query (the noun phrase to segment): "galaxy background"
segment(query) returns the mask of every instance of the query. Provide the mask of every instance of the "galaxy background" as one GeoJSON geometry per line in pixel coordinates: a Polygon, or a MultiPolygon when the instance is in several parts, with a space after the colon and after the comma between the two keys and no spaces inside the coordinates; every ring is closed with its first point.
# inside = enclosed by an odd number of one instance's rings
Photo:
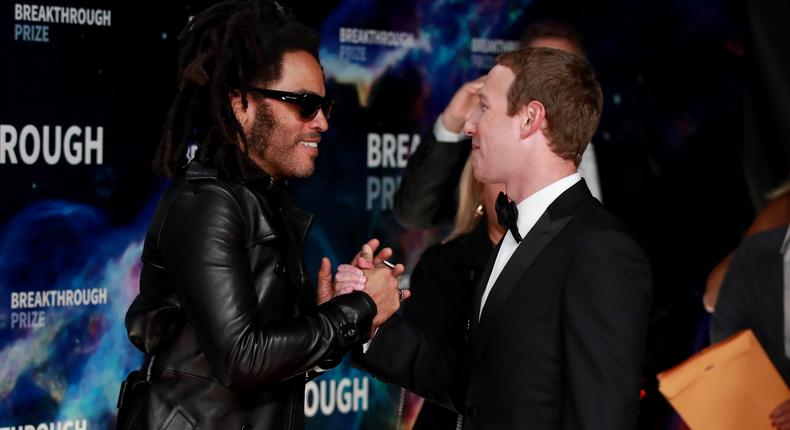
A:
{"type": "MultiPolygon", "coordinates": [[[[329,256],[335,266],[349,259],[365,240],[376,236],[395,249],[395,259],[413,267],[423,249],[444,236],[445,230],[404,230],[379,196],[367,210],[369,178],[398,177],[400,167],[366,167],[367,133],[425,134],[459,85],[486,72],[494,57],[471,52],[471,38],[518,40],[527,24],[549,17],[576,26],[584,40],[586,56],[597,71],[605,96],[603,120],[594,138],[605,205],[623,221],[649,254],[656,280],[644,377],[640,429],[677,429],[682,423],[657,391],[656,375],[707,345],[708,316],[700,304],[705,280],[712,267],[735,247],[769,191],[787,177],[788,144],[786,106],[770,102],[786,93],[785,87],[769,88],[773,80],[761,78],[760,70],[788,70],[788,48],[782,58],[764,54],[790,44],[781,24],[790,18],[790,7],[720,0],[501,1],[419,0],[383,1],[339,0],[316,2],[283,2],[321,35],[321,59],[336,108],[323,142],[315,176],[290,184],[295,203],[318,216],[308,237],[305,260],[309,273],[315,273],[322,256],[329,256]],[[412,33],[416,43],[408,47],[362,45],[350,58],[338,37],[341,26],[412,33]]],[[[119,382],[143,359],[127,340],[122,318],[138,287],[142,239],[154,206],[167,183],[154,175],[150,167],[167,107],[175,89],[177,35],[191,15],[211,2],[119,2],[46,0],[45,4],[111,9],[111,27],[50,24],[48,43],[14,41],[13,2],[0,6],[0,50],[4,59],[0,72],[0,125],[103,126],[104,162],[100,165],[0,164],[4,195],[0,211],[0,427],[81,418],[89,420],[89,428],[113,428],[119,382]],[[11,328],[11,292],[107,288],[109,300],[105,305],[47,309],[44,328],[11,328]]],[[[356,429],[408,428],[421,401],[371,377],[369,409],[365,412],[308,418],[307,429],[335,428],[356,429]]],[[[365,376],[347,362],[321,379],[365,376]]]]}

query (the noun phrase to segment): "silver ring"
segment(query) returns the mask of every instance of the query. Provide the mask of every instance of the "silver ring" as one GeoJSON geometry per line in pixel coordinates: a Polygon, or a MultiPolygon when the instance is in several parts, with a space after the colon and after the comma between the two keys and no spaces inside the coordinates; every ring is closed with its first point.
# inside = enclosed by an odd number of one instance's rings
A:
{"type": "Polygon", "coordinates": [[[397,288],[397,290],[399,297],[399,303],[402,303],[403,299],[403,290],[402,290],[399,288],[397,288]]]}

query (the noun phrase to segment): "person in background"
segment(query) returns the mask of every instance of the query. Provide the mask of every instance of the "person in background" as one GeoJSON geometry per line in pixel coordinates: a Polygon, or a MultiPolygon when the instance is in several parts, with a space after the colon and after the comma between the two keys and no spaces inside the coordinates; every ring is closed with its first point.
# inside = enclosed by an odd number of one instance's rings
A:
{"type": "MultiPolygon", "coordinates": [[[[751,329],[786,383],[790,383],[790,320],[790,254],[788,250],[790,243],[790,230],[785,226],[761,232],[748,237],[736,248],[723,280],[711,321],[710,330],[711,343],[716,343],[744,329],[751,329]]],[[[781,430],[790,430],[790,398],[776,407],[770,415],[773,425],[781,430]]]]}
{"type": "MultiPolygon", "coordinates": [[[[769,202],[760,212],[744,234],[744,239],[749,237],[757,233],[769,230],[787,224],[790,220],[790,183],[786,183],[769,194],[768,198],[769,202]]],[[[713,268],[706,281],[706,288],[703,297],[703,305],[708,312],[714,312],[716,304],[723,280],[733,257],[734,251],[728,255],[713,268]]]]}
{"type": "MultiPolygon", "coordinates": [[[[429,228],[445,226],[451,223],[457,206],[457,195],[458,179],[471,150],[469,139],[464,134],[462,129],[464,122],[477,102],[477,91],[484,85],[485,76],[466,83],[459,88],[434,124],[433,132],[423,137],[417,150],[409,157],[406,169],[394,198],[394,213],[397,221],[406,228],[429,228]]],[[[583,56],[581,36],[570,25],[555,21],[547,20],[537,22],[527,27],[521,41],[522,46],[555,48],[583,56]]],[[[577,171],[585,180],[593,196],[602,201],[602,196],[595,150],[590,142],[585,150],[577,171]]]]}

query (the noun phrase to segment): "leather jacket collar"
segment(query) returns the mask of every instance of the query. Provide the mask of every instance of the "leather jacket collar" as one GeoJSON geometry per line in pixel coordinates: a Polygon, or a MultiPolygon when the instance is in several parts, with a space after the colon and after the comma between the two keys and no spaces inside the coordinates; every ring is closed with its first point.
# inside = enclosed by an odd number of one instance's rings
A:
{"type": "Polygon", "coordinates": [[[227,154],[224,161],[223,170],[247,187],[257,188],[261,187],[264,188],[284,192],[287,184],[286,180],[276,180],[267,172],[255,163],[245,154],[237,148],[235,148],[227,154]]]}

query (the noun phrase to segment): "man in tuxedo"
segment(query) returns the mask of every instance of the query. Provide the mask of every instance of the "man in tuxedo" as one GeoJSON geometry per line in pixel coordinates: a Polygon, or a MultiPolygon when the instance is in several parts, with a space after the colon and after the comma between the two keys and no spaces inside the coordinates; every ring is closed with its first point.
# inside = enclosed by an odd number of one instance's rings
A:
{"type": "MultiPolygon", "coordinates": [[[[472,138],[472,157],[476,179],[486,183],[505,183],[507,196],[500,194],[497,213],[508,230],[480,279],[469,324],[469,342],[466,348],[452,349],[424,336],[397,315],[380,326],[366,349],[355,357],[358,365],[385,380],[390,381],[463,414],[464,429],[633,429],[637,422],[641,373],[651,294],[651,274],[644,252],[592,195],[576,170],[582,155],[597,126],[602,106],[602,93],[590,67],[582,57],[552,48],[526,48],[499,56],[478,93],[479,101],[464,126],[465,133],[472,138]]],[[[375,288],[373,272],[384,271],[360,259],[357,264],[367,270],[368,288],[375,288]]]]}
{"type": "MultiPolygon", "coordinates": [[[[450,225],[454,220],[458,202],[460,176],[471,150],[470,139],[464,134],[463,125],[477,101],[477,91],[484,83],[485,75],[462,85],[455,93],[443,111],[436,120],[431,131],[422,136],[421,143],[414,152],[410,154],[399,187],[394,196],[394,214],[397,221],[406,228],[432,228],[450,225]]],[[[525,47],[545,47],[561,49],[584,57],[582,38],[570,24],[552,20],[541,20],[527,26],[520,44],[525,47]]],[[[598,156],[594,146],[590,143],[586,146],[577,171],[585,180],[593,196],[602,201],[601,183],[598,166],[598,156]]]]}

